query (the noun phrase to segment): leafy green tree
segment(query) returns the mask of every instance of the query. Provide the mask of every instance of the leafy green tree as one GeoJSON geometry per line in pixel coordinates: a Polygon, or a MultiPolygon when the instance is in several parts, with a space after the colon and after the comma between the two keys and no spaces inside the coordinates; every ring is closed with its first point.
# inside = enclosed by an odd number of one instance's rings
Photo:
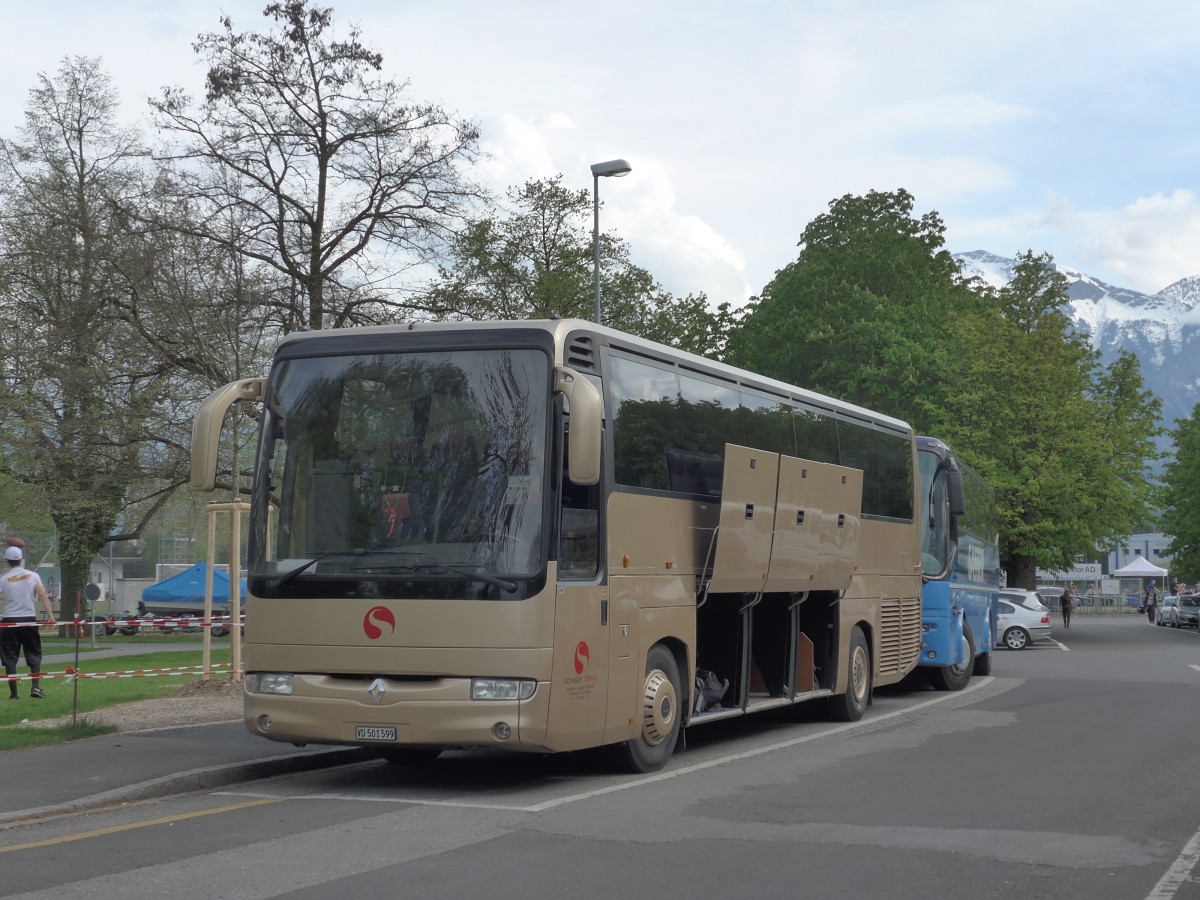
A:
{"type": "Polygon", "coordinates": [[[1163,531],[1173,537],[1167,551],[1172,555],[1172,570],[1185,582],[1200,582],[1200,517],[1195,513],[1200,500],[1200,405],[1196,405],[1188,418],[1176,421],[1172,434],[1173,454],[1166,463],[1162,478],[1163,509],[1160,521],[1163,531]]]}
{"type": "Polygon", "coordinates": [[[1146,464],[1156,456],[1153,444],[1160,402],[1145,390],[1136,358],[1123,355],[1107,368],[1100,366],[1099,357],[1072,328],[1067,313],[1067,280],[1056,270],[1050,255],[1020,254],[1011,282],[995,294],[994,301],[957,320],[954,335],[959,352],[950,374],[954,386],[934,424],[935,432],[973,464],[996,490],[1001,524],[1001,552],[1011,585],[1034,587],[1037,568],[1067,569],[1077,557],[1110,545],[1146,519],[1152,489],[1146,464]]]}
{"type": "Polygon", "coordinates": [[[1023,254],[1010,283],[998,292],[963,276],[943,245],[943,223],[934,211],[914,218],[912,195],[901,191],[840,198],[806,228],[798,259],[780,271],[729,337],[728,358],[732,363],[906,419],[920,432],[943,438],[996,488],[1002,529],[1001,549],[1011,584],[1033,586],[1037,567],[1066,568],[1078,556],[1108,546],[1146,520],[1151,490],[1146,464],[1156,456],[1153,444],[1160,402],[1145,390],[1137,360],[1125,355],[1105,369],[1065,315],[1067,285],[1048,255],[1023,254]]]}
{"type": "MultiPolygon", "coordinates": [[[[561,175],[551,179],[532,179],[508,192],[509,208],[472,222],[453,243],[449,261],[429,291],[425,312],[438,318],[491,319],[547,318],[554,315],[592,319],[594,315],[594,260],[592,231],[592,202],[586,189],[572,190],[563,185],[561,175]]],[[[700,354],[718,353],[727,325],[735,316],[726,303],[713,312],[703,294],[676,298],[664,290],[646,270],[632,263],[626,243],[611,234],[600,234],[602,316],[606,325],[700,354]]]]}
{"type": "Polygon", "coordinates": [[[845,196],[831,203],[829,212],[816,217],[804,230],[799,258],[779,271],[728,338],[727,359],[735,364],[921,424],[939,405],[947,384],[945,374],[952,349],[950,324],[960,308],[969,306],[974,298],[966,288],[955,261],[943,247],[944,225],[935,211],[913,218],[914,197],[902,189],[890,193],[872,192],[863,197],[845,196]]]}
{"type": "Polygon", "coordinates": [[[205,99],[197,107],[179,89],[167,88],[151,105],[159,128],[177,141],[161,154],[174,186],[194,217],[173,223],[280,273],[286,286],[275,298],[282,307],[279,320],[283,329],[335,327],[382,320],[394,305],[382,289],[407,267],[429,259],[460,224],[468,206],[481,195],[464,171],[476,159],[477,129],[434,104],[409,100],[403,84],[377,78],[383,56],[362,45],[357,28],[338,40],[331,34],[332,10],[301,0],[269,3],[263,13],[275,25],[272,33],[236,32],[229,16],[222,19],[223,31],[201,35],[193,48],[208,68],[205,99]]]}

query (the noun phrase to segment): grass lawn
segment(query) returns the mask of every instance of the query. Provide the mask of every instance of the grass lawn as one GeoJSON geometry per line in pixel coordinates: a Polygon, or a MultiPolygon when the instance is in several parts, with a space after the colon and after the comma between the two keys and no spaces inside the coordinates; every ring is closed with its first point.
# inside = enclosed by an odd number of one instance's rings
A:
{"type": "MultiPolygon", "coordinates": [[[[159,675],[150,677],[118,677],[69,681],[62,677],[46,678],[41,682],[47,698],[35,701],[29,697],[30,681],[19,682],[19,702],[7,700],[7,691],[0,692],[0,750],[51,743],[111,732],[114,728],[86,723],[87,712],[116,704],[163,696],[194,680],[199,675],[159,675]],[[77,716],[76,727],[36,729],[18,727],[22,720],[55,719],[71,715],[74,706],[77,716]]],[[[115,647],[111,656],[81,661],[79,668],[83,673],[147,670],[202,665],[201,649],[123,655],[115,647]]],[[[43,640],[43,654],[48,655],[70,652],[74,644],[43,640]]],[[[213,648],[211,658],[212,665],[230,662],[230,651],[226,648],[213,648]]],[[[43,665],[43,674],[62,676],[68,664],[56,663],[43,665]]],[[[228,677],[228,666],[214,670],[214,677],[228,677]]],[[[29,670],[22,665],[17,674],[27,675],[29,670]]],[[[136,643],[140,635],[125,640],[136,643]]]]}

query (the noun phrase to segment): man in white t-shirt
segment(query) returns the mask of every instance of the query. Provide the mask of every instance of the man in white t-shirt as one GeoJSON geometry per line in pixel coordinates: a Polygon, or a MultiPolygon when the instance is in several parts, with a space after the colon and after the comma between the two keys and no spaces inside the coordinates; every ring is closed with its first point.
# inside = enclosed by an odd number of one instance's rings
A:
{"type": "Polygon", "coordinates": [[[0,628],[0,652],[10,690],[10,700],[18,700],[17,664],[22,651],[34,682],[29,695],[36,700],[45,696],[40,684],[42,653],[40,633],[36,618],[35,599],[40,602],[46,612],[49,625],[55,624],[51,603],[39,575],[23,566],[23,550],[18,546],[9,546],[4,553],[8,569],[0,578],[0,596],[4,603],[2,623],[5,627],[0,628]]]}

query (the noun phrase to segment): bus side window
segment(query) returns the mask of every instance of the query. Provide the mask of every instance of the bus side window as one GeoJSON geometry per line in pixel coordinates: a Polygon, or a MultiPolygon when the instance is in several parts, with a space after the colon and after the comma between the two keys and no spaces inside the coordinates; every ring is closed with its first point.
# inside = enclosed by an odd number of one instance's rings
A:
{"type": "Polygon", "coordinates": [[[566,455],[568,434],[564,443],[564,456],[561,467],[561,506],[558,533],[558,569],[560,577],[579,578],[592,578],[597,574],[599,563],[599,485],[578,485],[571,482],[567,475],[566,455]]]}

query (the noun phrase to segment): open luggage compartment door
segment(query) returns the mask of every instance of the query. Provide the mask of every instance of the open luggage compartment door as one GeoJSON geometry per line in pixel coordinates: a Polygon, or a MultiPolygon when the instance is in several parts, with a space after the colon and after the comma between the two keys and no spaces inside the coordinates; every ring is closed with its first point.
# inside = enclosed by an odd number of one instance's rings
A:
{"type": "Polygon", "coordinates": [[[775,453],[726,444],[719,525],[711,580],[708,589],[716,593],[756,593],[763,589],[769,569],[780,456],[775,453]]]}
{"type": "Polygon", "coordinates": [[[863,476],[860,470],[781,455],[779,465],[779,484],[768,574],[764,588],[765,592],[800,592],[810,590],[845,590],[849,585],[857,555],[863,476]]]}

